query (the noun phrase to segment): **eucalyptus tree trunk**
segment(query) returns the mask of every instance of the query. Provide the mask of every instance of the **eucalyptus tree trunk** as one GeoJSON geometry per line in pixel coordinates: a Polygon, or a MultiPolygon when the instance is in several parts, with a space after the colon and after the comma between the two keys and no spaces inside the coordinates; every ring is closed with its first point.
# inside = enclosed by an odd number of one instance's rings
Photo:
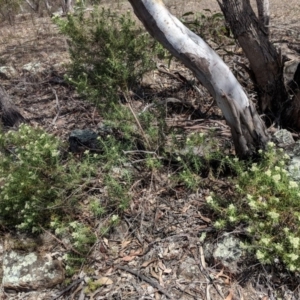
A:
{"type": "Polygon", "coordinates": [[[73,0],[61,0],[62,2],[62,9],[64,14],[72,13],[74,11],[73,4],[73,0]]]}
{"type": "Polygon", "coordinates": [[[258,12],[258,17],[261,23],[264,27],[265,30],[268,35],[269,31],[269,26],[270,15],[269,4],[269,0],[256,0],[257,4],[258,12]]]}
{"type": "Polygon", "coordinates": [[[290,129],[300,130],[300,100],[292,93],[294,96],[289,95],[284,84],[283,70],[284,66],[284,60],[280,53],[270,41],[268,35],[267,26],[269,18],[268,0],[257,0],[259,19],[255,14],[252,8],[249,0],[217,0],[229,25],[236,39],[242,48],[249,61],[254,81],[258,94],[258,101],[261,111],[267,115],[269,120],[280,126],[290,129]]]}
{"type": "Polygon", "coordinates": [[[222,111],[231,130],[236,152],[241,157],[246,157],[253,154],[259,148],[264,147],[269,138],[264,124],[258,114],[253,104],[249,99],[241,86],[229,68],[223,61],[202,39],[187,28],[175,17],[168,11],[161,0],[129,0],[137,16],[151,35],[156,39],[176,57],[185,64],[185,66],[192,70],[197,78],[209,91],[222,111]]]}
{"type": "Polygon", "coordinates": [[[10,99],[7,93],[4,88],[0,85],[0,104],[1,118],[3,125],[9,127],[17,126],[21,123],[25,122],[25,119],[20,113],[14,104],[10,99]]]}

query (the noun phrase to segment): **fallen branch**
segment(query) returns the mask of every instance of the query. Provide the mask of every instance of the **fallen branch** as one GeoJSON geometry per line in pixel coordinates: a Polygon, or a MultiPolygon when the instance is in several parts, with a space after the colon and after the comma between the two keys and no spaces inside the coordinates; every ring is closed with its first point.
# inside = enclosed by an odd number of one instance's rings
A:
{"type": "Polygon", "coordinates": [[[51,300],[55,300],[60,298],[63,295],[70,290],[75,286],[82,282],[84,279],[85,278],[80,278],[76,280],[69,285],[64,289],[56,296],[51,299],[51,300]]]}
{"type": "Polygon", "coordinates": [[[163,294],[169,299],[171,299],[171,298],[168,292],[159,284],[153,280],[145,276],[138,272],[133,270],[126,267],[120,266],[115,266],[116,268],[127,272],[137,277],[146,282],[163,294]]]}

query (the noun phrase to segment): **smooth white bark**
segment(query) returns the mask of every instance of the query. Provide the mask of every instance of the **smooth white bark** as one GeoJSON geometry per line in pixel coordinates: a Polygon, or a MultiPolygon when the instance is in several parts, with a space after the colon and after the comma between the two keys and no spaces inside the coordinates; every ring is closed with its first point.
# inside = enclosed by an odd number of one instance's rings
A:
{"type": "Polygon", "coordinates": [[[247,96],[243,89],[229,68],[217,54],[202,39],[187,28],[174,16],[168,11],[161,0],[129,0],[134,9],[135,13],[150,33],[155,38],[190,69],[191,69],[199,80],[209,91],[222,111],[228,124],[231,128],[232,133],[237,152],[240,156],[244,156],[253,151],[253,148],[257,148],[259,144],[263,145],[268,138],[265,128],[254,107],[249,101],[247,96]]]}

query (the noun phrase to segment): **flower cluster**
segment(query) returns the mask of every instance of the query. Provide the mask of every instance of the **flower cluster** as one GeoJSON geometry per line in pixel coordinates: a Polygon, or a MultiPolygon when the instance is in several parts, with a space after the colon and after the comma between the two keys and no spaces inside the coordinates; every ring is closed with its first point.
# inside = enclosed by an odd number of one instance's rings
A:
{"type": "Polygon", "coordinates": [[[300,192],[299,183],[290,178],[286,169],[287,162],[290,158],[281,150],[277,150],[273,143],[269,143],[267,152],[260,150],[261,159],[259,162],[248,165],[243,164],[235,159],[231,159],[230,164],[235,170],[237,175],[232,181],[235,192],[233,196],[225,202],[221,195],[213,194],[206,198],[207,204],[220,216],[215,223],[216,228],[224,228],[228,226],[233,226],[242,223],[247,225],[247,232],[253,237],[251,245],[245,247],[250,251],[254,251],[257,258],[264,263],[271,263],[277,260],[281,261],[291,271],[300,271],[300,208],[299,204],[300,192]]]}

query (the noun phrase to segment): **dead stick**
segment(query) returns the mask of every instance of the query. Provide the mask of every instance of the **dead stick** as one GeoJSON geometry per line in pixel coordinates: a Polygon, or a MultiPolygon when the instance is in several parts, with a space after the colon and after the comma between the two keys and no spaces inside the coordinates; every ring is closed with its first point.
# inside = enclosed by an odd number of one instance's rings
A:
{"type": "Polygon", "coordinates": [[[129,108],[134,118],[141,133],[144,138],[146,143],[148,147],[149,148],[150,148],[150,144],[148,139],[138,119],[134,111],[133,110],[131,103],[131,100],[127,99],[127,98],[125,94],[125,92],[123,95],[129,106],[129,108]]]}
{"type": "Polygon", "coordinates": [[[127,272],[133,275],[134,275],[144,281],[148,283],[153,287],[157,289],[157,290],[163,294],[169,299],[171,299],[171,298],[167,291],[159,284],[153,280],[143,275],[138,272],[125,267],[120,266],[116,266],[116,268],[127,272]]]}
{"type": "Polygon", "coordinates": [[[51,299],[51,300],[55,300],[58,299],[64,294],[70,290],[75,286],[80,283],[84,280],[83,276],[82,278],[80,278],[71,283],[71,284],[64,289],[56,296],[51,299]]]}

